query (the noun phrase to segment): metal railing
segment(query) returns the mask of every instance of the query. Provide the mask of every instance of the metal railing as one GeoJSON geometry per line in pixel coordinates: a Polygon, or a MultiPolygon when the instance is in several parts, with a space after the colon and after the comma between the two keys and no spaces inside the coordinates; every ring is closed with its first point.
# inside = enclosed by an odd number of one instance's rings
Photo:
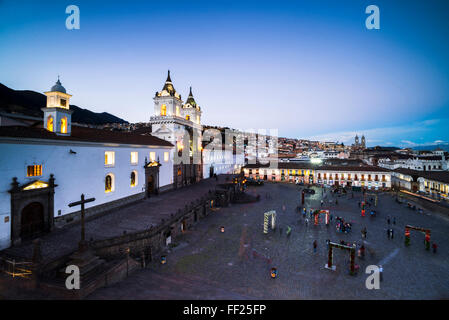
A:
{"type": "Polygon", "coordinates": [[[0,271],[2,271],[7,274],[12,276],[13,278],[17,277],[26,278],[30,278],[33,272],[32,271],[32,267],[33,263],[32,262],[24,261],[16,261],[15,259],[9,260],[5,258],[0,257],[0,271]]]}

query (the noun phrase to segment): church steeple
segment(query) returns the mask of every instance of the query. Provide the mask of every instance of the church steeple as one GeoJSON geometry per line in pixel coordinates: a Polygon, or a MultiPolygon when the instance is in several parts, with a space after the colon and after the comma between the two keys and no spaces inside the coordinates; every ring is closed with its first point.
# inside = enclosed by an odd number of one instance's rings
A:
{"type": "Polygon", "coordinates": [[[161,92],[156,92],[156,97],[167,96],[171,96],[181,99],[181,95],[178,94],[175,89],[172,82],[170,75],[170,70],[168,70],[168,74],[165,83],[161,92]]]}
{"type": "Polygon", "coordinates": [[[198,107],[192,93],[192,87],[190,87],[190,90],[188,98],[186,102],[185,107],[189,107],[196,108],[198,107]]]}

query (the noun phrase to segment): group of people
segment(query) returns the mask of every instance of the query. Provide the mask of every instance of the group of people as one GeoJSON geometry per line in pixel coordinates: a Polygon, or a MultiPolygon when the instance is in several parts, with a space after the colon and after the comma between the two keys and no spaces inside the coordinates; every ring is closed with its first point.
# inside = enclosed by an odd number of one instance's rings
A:
{"type": "Polygon", "coordinates": [[[337,232],[348,233],[351,231],[351,227],[352,227],[351,223],[345,222],[343,218],[341,217],[337,217],[336,220],[336,228],[337,232]]]}

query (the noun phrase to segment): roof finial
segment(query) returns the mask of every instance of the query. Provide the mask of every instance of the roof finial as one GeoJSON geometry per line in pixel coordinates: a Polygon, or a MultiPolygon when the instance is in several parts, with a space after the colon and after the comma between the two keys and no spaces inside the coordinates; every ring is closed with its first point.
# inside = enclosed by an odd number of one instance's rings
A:
{"type": "Polygon", "coordinates": [[[166,82],[171,82],[170,74],[170,70],[168,70],[168,74],[166,82]]]}
{"type": "Polygon", "coordinates": [[[192,88],[190,85],[190,89],[189,96],[193,96],[192,92],[192,88]]]}

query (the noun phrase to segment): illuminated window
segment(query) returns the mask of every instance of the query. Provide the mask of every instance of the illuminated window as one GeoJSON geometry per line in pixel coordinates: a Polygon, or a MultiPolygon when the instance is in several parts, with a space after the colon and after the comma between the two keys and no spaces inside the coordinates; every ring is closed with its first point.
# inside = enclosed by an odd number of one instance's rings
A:
{"type": "Polygon", "coordinates": [[[186,120],[190,121],[190,115],[186,115],[186,120]]]}
{"type": "Polygon", "coordinates": [[[131,164],[137,164],[138,162],[138,152],[132,152],[130,153],[131,157],[131,164]]]}
{"type": "Polygon", "coordinates": [[[200,124],[200,117],[201,116],[197,115],[197,123],[200,124]]]}
{"type": "Polygon", "coordinates": [[[167,162],[169,161],[169,152],[164,152],[164,161],[167,162]]]}
{"type": "Polygon", "coordinates": [[[179,168],[178,167],[177,174],[179,176],[183,175],[182,174],[182,170],[179,168]]]}
{"type": "Polygon", "coordinates": [[[67,119],[68,118],[65,117],[61,118],[61,133],[67,133],[67,119]]]}
{"type": "Polygon", "coordinates": [[[32,166],[27,166],[27,177],[40,176],[42,175],[42,165],[30,165],[32,166]]]}
{"type": "Polygon", "coordinates": [[[176,106],[176,116],[180,116],[180,110],[179,106],[176,106]]]}
{"type": "Polygon", "coordinates": [[[47,130],[53,132],[54,130],[53,122],[53,118],[52,116],[48,116],[47,121],[47,130]]]}
{"type": "Polygon", "coordinates": [[[115,163],[115,152],[111,151],[106,151],[105,154],[105,165],[108,166],[113,166],[115,163]]]}
{"type": "Polygon", "coordinates": [[[105,193],[108,193],[114,191],[114,176],[112,174],[108,174],[105,179],[105,193]]]}
{"type": "Polygon", "coordinates": [[[161,107],[161,116],[166,116],[166,110],[167,112],[166,107],[166,106],[164,103],[161,107]]]}
{"type": "Polygon", "coordinates": [[[130,185],[131,187],[135,187],[137,184],[137,173],[136,171],[132,171],[131,174],[130,181],[130,185]]]}
{"type": "Polygon", "coordinates": [[[156,160],[156,157],[155,152],[150,152],[150,162],[152,162],[156,160]]]}

